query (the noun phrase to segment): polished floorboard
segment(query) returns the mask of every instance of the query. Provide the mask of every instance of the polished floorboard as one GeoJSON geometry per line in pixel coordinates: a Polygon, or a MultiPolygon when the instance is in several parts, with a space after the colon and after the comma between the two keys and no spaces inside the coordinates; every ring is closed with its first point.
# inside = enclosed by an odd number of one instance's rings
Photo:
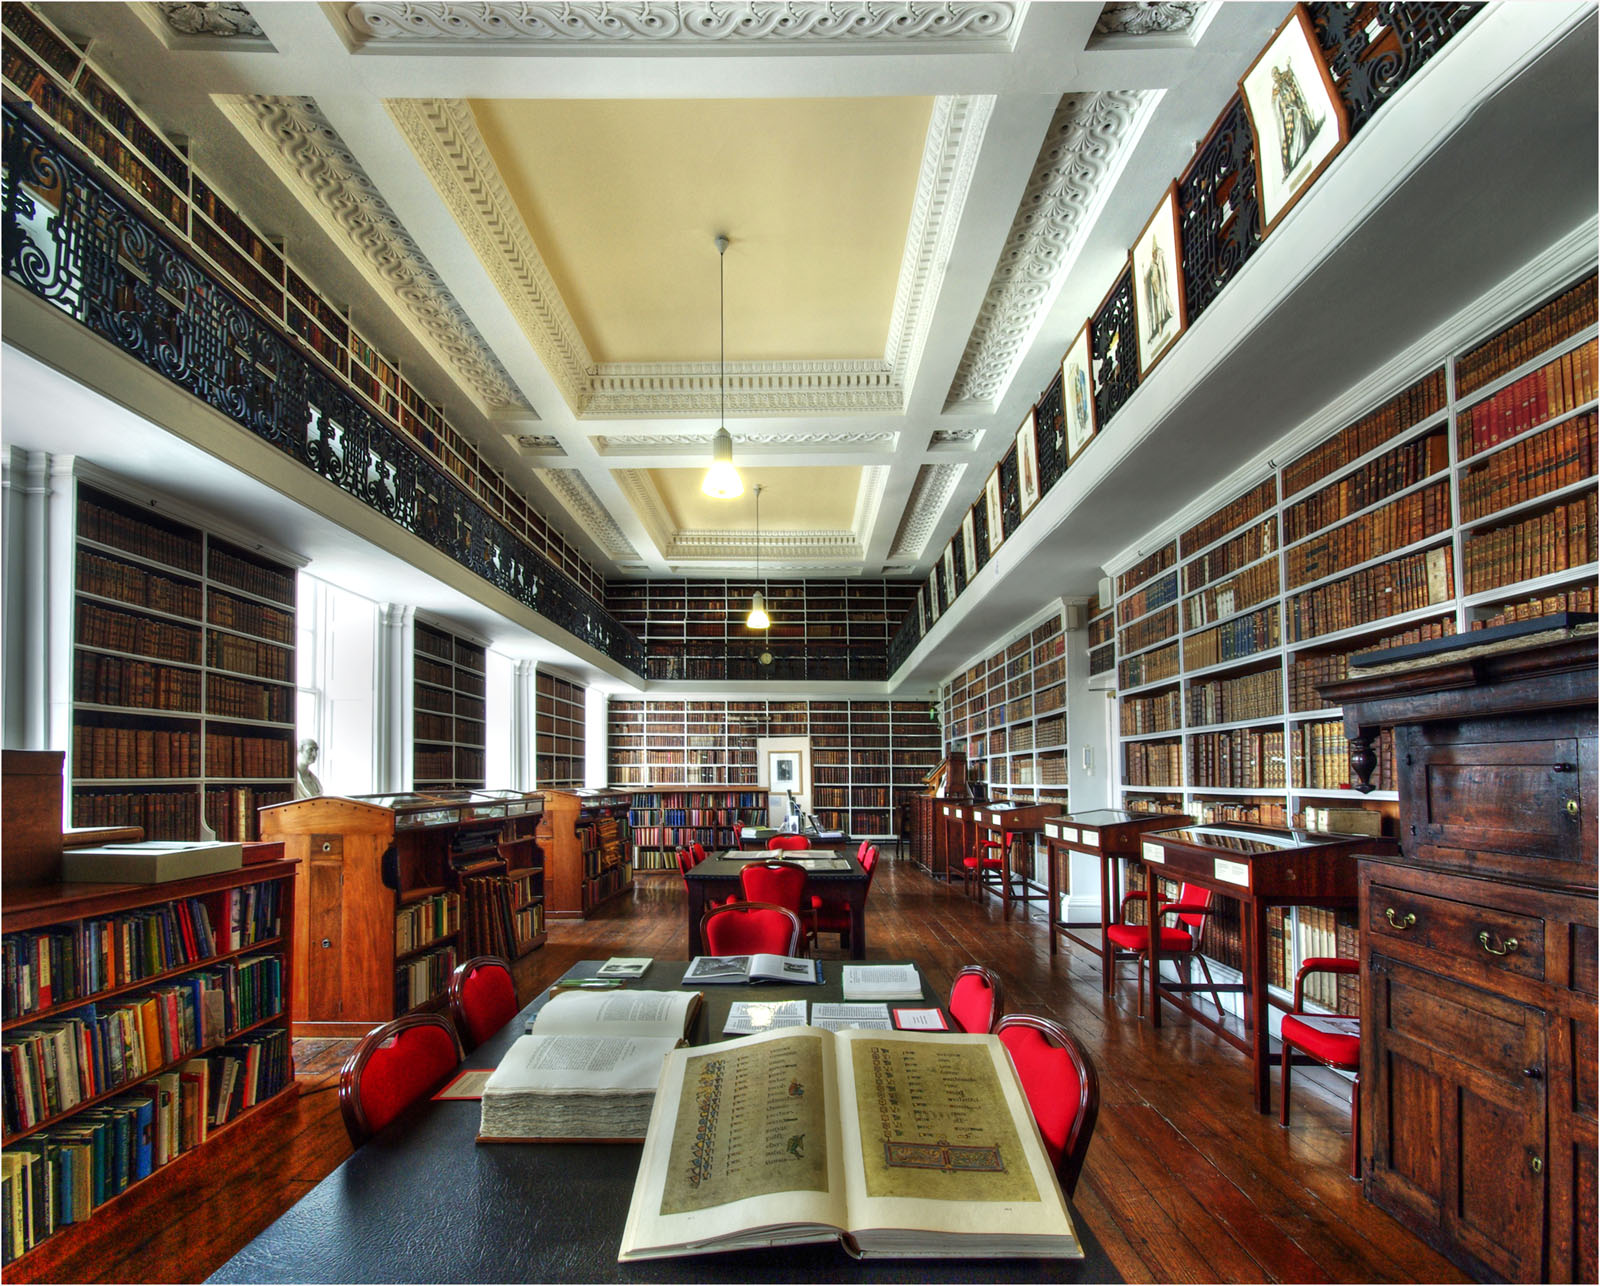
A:
{"type": "MultiPolygon", "coordinates": [[[[1109,1001],[1102,995],[1098,957],[1074,945],[1050,957],[1039,906],[1005,921],[996,902],[980,906],[906,862],[884,861],[868,902],[869,959],[914,959],[942,994],[961,965],[984,962],[1002,977],[1007,1009],[1055,1017],[1083,1040],[1100,1070],[1103,1107],[1073,1205],[1128,1282],[1461,1282],[1459,1271],[1362,1198],[1359,1184],[1348,1177],[1349,1111],[1346,1083],[1297,1069],[1291,1126],[1252,1111],[1249,1071],[1243,1056],[1202,1026],[1170,1012],[1159,1032],[1137,1017],[1132,968],[1109,1001]]],[[[210,1182],[151,1219],[64,1265],[60,1280],[200,1281],[349,1155],[336,1101],[337,1067],[350,1042],[297,1041],[300,1098],[261,1131],[249,1169],[210,1182]]],[[[519,992],[527,999],[578,960],[625,954],[680,958],[685,954],[683,885],[676,876],[648,876],[588,922],[554,922],[546,946],[518,964],[519,992]]],[[[840,958],[835,938],[824,934],[821,956],[840,958]]]]}

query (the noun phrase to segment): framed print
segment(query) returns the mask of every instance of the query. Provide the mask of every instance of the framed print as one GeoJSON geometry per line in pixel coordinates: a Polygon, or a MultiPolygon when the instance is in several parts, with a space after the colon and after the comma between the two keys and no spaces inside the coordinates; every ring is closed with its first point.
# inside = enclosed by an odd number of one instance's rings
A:
{"type": "Polygon", "coordinates": [[[988,553],[991,557],[1003,542],[1004,537],[1002,511],[1003,511],[1000,480],[1000,468],[997,464],[986,482],[984,494],[985,512],[986,516],[988,553]]]}
{"type": "Polygon", "coordinates": [[[1019,515],[1026,515],[1040,498],[1041,491],[1039,478],[1036,411],[1031,409],[1016,434],[1016,443],[1018,478],[1019,515]]]}
{"type": "Polygon", "coordinates": [[[931,573],[927,584],[928,597],[930,605],[930,624],[937,621],[941,614],[938,584],[938,568],[931,573]]]}
{"type": "Polygon", "coordinates": [[[955,555],[955,542],[953,538],[944,551],[943,558],[944,577],[947,599],[953,601],[956,594],[955,555]]]}
{"type": "Polygon", "coordinates": [[[970,583],[977,570],[977,550],[975,530],[976,523],[974,511],[970,507],[963,519],[961,532],[966,580],[970,583]]]}
{"type": "Polygon", "coordinates": [[[1069,467],[1097,432],[1097,424],[1091,360],[1090,327],[1086,321],[1062,361],[1062,396],[1066,443],[1066,462],[1069,467]]]}
{"type": "Polygon", "coordinates": [[[1263,236],[1270,232],[1344,145],[1350,134],[1343,104],[1316,44],[1309,17],[1303,5],[1298,4],[1240,82],[1240,90],[1255,139],[1258,190],[1263,236]]]}
{"type": "Polygon", "coordinates": [[[772,792],[787,791],[798,791],[802,790],[801,775],[801,753],[797,751],[771,751],[768,756],[769,760],[769,784],[772,792]]]}
{"type": "Polygon", "coordinates": [[[920,632],[925,634],[929,625],[926,586],[920,588],[917,597],[917,604],[920,632]]]}
{"type": "Polygon", "coordinates": [[[1132,265],[1138,350],[1141,381],[1185,329],[1187,322],[1181,268],[1178,251],[1177,189],[1175,181],[1169,188],[1132,249],[1132,265]]]}

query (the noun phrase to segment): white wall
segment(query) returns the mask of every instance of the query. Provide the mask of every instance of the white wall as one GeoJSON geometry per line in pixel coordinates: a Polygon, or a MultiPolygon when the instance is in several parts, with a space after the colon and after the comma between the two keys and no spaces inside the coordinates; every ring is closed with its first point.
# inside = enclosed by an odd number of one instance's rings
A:
{"type": "Polygon", "coordinates": [[[813,812],[811,801],[811,775],[812,767],[809,737],[800,736],[785,737],[756,737],[758,783],[760,788],[768,792],[768,824],[777,827],[788,814],[789,807],[787,793],[772,793],[769,753],[774,752],[799,752],[801,756],[799,786],[794,793],[797,806],[804,812],[813,812]]]}
{"type": "Polygon", "coordinates": [[[377,690],[378,603],[302,572],[299,577],[297,623],[297,739],[314,738],[320,749],[314,769],[326,794],[355,795],[371,793],[381,788],[375,777],[375,747],[380,695],[377,690]]]}
{"type": "Polygon", "coordinates": [[[490,789],[516,788],[517,753],[516,740],[520,732],[517,705],[514,691],[516,663],[512,658],[489,649],[486,653],[485,693],[486,712],[485,731],[485,786],[490,789]]]}

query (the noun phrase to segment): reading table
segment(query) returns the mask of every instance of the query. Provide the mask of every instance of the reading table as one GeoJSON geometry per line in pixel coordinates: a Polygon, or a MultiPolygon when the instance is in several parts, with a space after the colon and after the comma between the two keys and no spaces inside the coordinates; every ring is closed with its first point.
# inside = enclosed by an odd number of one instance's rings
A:
{"type": "Polygon", "coordinates": [[[734,850],[710,857],[687,872],[687,940],[689,957],[705,954],[700,932],[701,918],[715,902],[724,902],[731,896],[742,897],[739,873],[745,864],[769,857],[802,863],[807,868],[807,893],[824,893],[843,902],[850,908],[850,952],[853,959],[865,959],[865,903],[869,876],[853,855],[824,848],[775,852],[759,856],[734,850]]]}
{"type": "MultiPolygon", "coordinates": [[[[757,1281],[834,1282],[1117,1282],[1122,1280],[1093,1234],[1075,1217],[1083,1260],[852,1259],[832,1243],[617,1264],[616,1260],[642,1150],[638,1144],[475,1144],[481,1105],[475,1100],[424,1100],[377,1134],[207,1280],[214,1282],[753,1282],[757,1281]]],[[[707,988],[700,1021],[707,1025],[735,999],[840,999],[840,962],[825,962],[823,985],[707,988]]],[[[467,1057],[467,1067],[494,1067],[518,1035],[543,996],[467,1057]]],[[[658,989],[676,987],[688,962],[656,961],[635,986],[658,989]]],[[[566,977],[592,976],[600,960],[577,965],[566,977]]]]}
{"type": "Polygon", "coordinates": [[[984,879],[980,845],[990,840],[1000,848],[1001,876],[999,891],[1003,909],[1003,918],[1008,920],[1013,902],[1028,903],[1043,897],[1030,882],[1032,860],[1030,855],[1025,870],[1014,870],[1012,849],[1025,844],[1031,856],[1034,836],[1043,834],[1045,818],[1058,816],[1058,804],[1038,804],[1034,805],[983,805],[970,808],[974,837],[972,855],[981,859],[977,872],[979,892],[989,888],[984,879]],[[1014,891],[1012,881],[1020,877],[1021,892],[1014,891]]]}

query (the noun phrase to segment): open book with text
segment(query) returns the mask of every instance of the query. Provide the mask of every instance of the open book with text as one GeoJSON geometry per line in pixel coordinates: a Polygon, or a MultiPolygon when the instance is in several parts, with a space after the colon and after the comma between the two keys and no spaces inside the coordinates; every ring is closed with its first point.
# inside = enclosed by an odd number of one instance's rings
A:
{"type": "Polygon", "coordinates": [[[719,1045],[675,1050],[665,1061],[619,1255],[621,1261],[833,1240],[860,1257],[1082,1257],[1081,1247],[1017,1077],[998,1038],[984,1035],[805,1028],[775,1031],[719,1045]]]}

